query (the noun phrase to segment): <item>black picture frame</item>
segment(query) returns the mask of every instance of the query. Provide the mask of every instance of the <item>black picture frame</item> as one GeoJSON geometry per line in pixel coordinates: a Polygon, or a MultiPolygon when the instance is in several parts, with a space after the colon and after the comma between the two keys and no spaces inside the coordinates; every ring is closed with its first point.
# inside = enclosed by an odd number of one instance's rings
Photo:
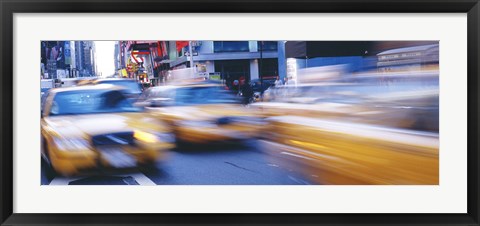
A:
{"type": "Polygon", "coordinates": [[[1,163],[0,193],[1,207],[0,218],[3,225],[171,225],[342,225],[371,224],[384,225],[479,225],[479,174],[478,135],[479,59],[479,20],[480,6],[478,0],[341,0],[334,1],[328,0],[176,0],[101,0],[97,1],[89,0],[0,0],[1,12],[1,40],[0,45],[1,59],[0,63],[1,105],[0,115],[1,119],[1,163]],[[453,13],[467,13],[468,33],[468,172],[468,213],[464,214],[33,214],[13,213],[13,130],[13,119],[15,115],[13,108],[13,13],[83,13],[149,13],[168,12],[191,13],[207,12],[212,13],[272,13],[276,12],[289,13],[453,13]]]}

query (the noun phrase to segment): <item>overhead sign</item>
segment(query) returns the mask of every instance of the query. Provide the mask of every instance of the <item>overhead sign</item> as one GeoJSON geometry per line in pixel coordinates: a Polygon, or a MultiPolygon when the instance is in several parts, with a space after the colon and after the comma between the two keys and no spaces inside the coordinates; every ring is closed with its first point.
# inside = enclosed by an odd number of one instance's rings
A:
{"type": "Polygon", "coordinates": [[[215,74],[213,75],[209,75],[209,79],[212,80],[221,80],[221,75],[219,74],[215,74]]]}
{"type": "Polygon", "coordinates": [[[65,64],[70,65],[71,63],[71,59],[70,42],[68,41],[67,40],[64,44],[64,50],[65,64]]]}
{"type": "Polygon", "coordinates": [[[143,63],[144,59],[143,61],[143,57],[139,56],[135,56],[134,54],[131,54],[131,61],[137,63],[137,64],[142,63],[143,63]]]}
{"type": "MultiPolygon", "coordinates": [[[[194,51],[192,51],[193,56],[198,56],[198,52],[194,51]]],[[[185,51],[184,54],[185,56],[189,56],[190,55],[189,51],[185,51]]]]}
{"type": "Polygon", "coordinates": [[[202,41],[191,41],[192,46],[194,47],[198,47],[202,45],[202,41]]]}
{"type": "Polygon", "coordinates": [[[128,77],[128,74],[126,69],[122,69],[118,71],[118,75],[121,77],[126,78],[124,77],[128,77]]]}

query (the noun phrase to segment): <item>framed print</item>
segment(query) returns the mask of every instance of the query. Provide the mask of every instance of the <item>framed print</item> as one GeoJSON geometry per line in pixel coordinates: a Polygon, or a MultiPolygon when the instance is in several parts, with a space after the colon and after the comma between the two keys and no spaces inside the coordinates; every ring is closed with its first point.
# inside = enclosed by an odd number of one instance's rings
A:
{"type": "Polygon", "coordinates": [[[478,51],[478,1],[344,1],[340,2],[314,1],[301,2],[272,0],[247,2],[235,1],[100,1],[2,1],[1,77],[2,91],[1,225],[105,224],[146,225],[258,225],[355,224],[478,225],[478,51]]]}

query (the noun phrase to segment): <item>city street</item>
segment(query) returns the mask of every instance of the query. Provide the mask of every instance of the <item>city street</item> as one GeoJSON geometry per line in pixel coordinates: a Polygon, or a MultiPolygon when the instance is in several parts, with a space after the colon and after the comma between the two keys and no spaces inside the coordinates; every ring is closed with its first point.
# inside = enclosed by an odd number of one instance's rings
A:
{"type": "Polygon", "coordinates": [[[281,41],[247,40],[243,41],[173,40],[140,41],[136,40],[101,41],[41,41],[41,122],[42,156],[41,185],[378,185],[439,185],[439,41],[281,41]]]}
{"type": "Polygon", "coordinates": [[[130,170],[126,172],[110,173],[102,175],[87,176],[83,176],[68,178],[58,176],[49,179],[46,170],[42,170],[42,185],[301,185],[310,184],[305,178],[290,169],[283,163],[268,156],[275,155],[285,155],[283,154],[265,150],[271,150],[268,146],[268,142],[260,140],[246,141],[242,146],[224,145],[214,147],[210,146],[200,147],[187,147],[181,150],[177,149],[170,151],[168,156],[164,161],[157,163],[157,169],[149,170],[130,170]]]}

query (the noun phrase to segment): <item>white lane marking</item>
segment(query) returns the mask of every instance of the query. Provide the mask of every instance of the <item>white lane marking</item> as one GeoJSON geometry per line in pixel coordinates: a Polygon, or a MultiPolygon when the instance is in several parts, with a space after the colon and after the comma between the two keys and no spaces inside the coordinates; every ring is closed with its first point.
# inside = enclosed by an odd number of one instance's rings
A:
{"type": "Polygon", "coordinates": [[[68,177],[57,176],[51,181],[49,185],[61,186],[62,185],[69,185],[69,182],[82,179],[86,177],[74,177],[66,178],[68,177]]]}
{"type": "Polygon", "coordinates": [[[266,164],[273,167],[278,167],[276,168],[280,167],[276,164],[272,164],[268,163],[270,164],[266,164]]]}
{"type": "Polygon", "coordinates": [[[138,173],[126,174],[122,175],[118,175],[118,176],[127,177],[131,177],[136,181],[137,181],[139,185],[146,186],[153,186],[157,185],[144,174],[140,172],[136,172],[138,173]]]}
{"type": "Polygon", "coordinates": [[[279,154],[287,155],[300,158],[309,160],[313,160],[315,159],[304,156],[299,155],[288,152],[282,152],[279,154]]]}
{"type": "MultiPolygon", "coordinates": [[[[137,173],[123,174],[119,175],[113,174],[108,176],[117,177],[131,177],[136,181],[137,181],[139,185],[148,186],[155,186],[156,184],[145,175],[144,174],[140,172],[135,172],[137,173]]],[[[81,177],[64,177],[58,176],[53,179],[48,185],[58,186],[69,185],[70,182],[82,179],[89,178],[85,176],[81,177]]]]}

